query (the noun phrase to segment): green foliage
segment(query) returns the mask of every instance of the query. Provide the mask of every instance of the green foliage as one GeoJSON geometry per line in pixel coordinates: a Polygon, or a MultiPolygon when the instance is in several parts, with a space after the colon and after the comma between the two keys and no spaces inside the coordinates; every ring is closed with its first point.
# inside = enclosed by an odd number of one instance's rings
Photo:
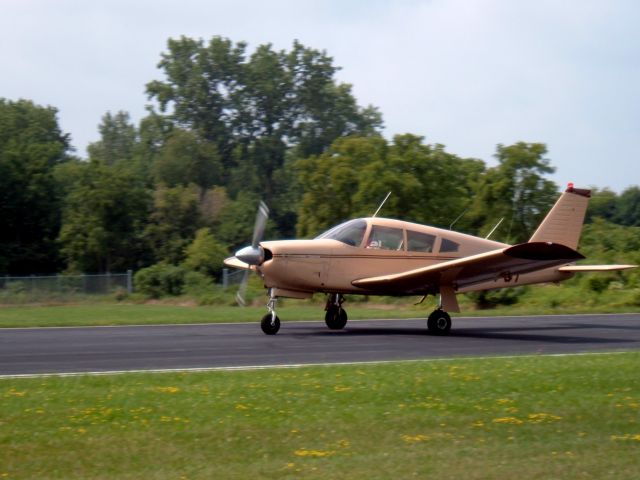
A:
{"type": "Polygon", "coordinates": [[[305,188],[299,208],[298,234],[302,236],[313,236],[343,220],[356,216],[371,216],[388,191],[393,192],[380,215],[401,218],[434,225],[447,226],[464,210],[470,201],[473,178],[483,170],[482,162],[460,158],[445,151],[443,145],[424,145],[422,137],[407,134],[395,137],[391,144],[381,137],[350,137],[338,139],[326,153],[300,160],[296,164],[297,182],[305,188]]]}
{"type": "Polygon", "coordinates": [[[539,143],[531,143],[519,142],[510,146],[498,145],[496,155],[499,165],[491,168],[479,179],[473,205],[469,215],[473,220],[473,225],[481,235],[486,235],[500,219],[505,218],[493,238],[500,238],[507,243],[519,243],[527,241],[557,198],[557,187],[552,181],[545,179],[543,175],[551,173],[555,170],[544,156],[547,152],[546,145],[539,143]]]}
{"type": "Polygon", "coordinates": [[[41,107],[28,100],[11,101],[0,98],[0,220],[2,224],[0,231],[0,274],[24,274],[55,271],[58,267],[58,250],[55,242],[60,226],[60,202],[62,193],[54,177],[55,167],[68,160],[69,137],[61,132],[57,119],[57,109],[50,107],[41,107]]]}
{"type": "MultiPolygon", "coordinates": [[[[134,276],[134,287],[137,292],[152,298],[159,298],[168,295],[176,296],[182,293],[185,282],[186,270],[182,267],[163,263],[159,263],[139,270],[134,276]]],[[[193,279],[191,281],[193,285],[193,279]]]]}
{"type": "MultiPolygon", "coordinates": [[[[159,66],[167,78],[147,83],[148,96],[157,101],[161,113],[181,128],[194,132],[203,141],[215,147],[223,168],[223,183],[233,198],[249,189],[271,204],[281,231],[293,231],[293,210],[272,200],[284,196],[290,185],[278,181],[288,153],[293,151],[298,158],[321,153],[338,137],[354,134],[368,135],[379,131],[382,123],[380,115],[374,107],[362,108],[358,106],[349,85],[338,83],[335,78],[336,68],[326,53],[306,47],[296,41],[290,51],[275,51],[270,44],[261,45],[248,57],[246,43],[237,43],[215,36],[209,42],[183,37],[168,40],[168,51],[163,54],[159,66]]],[[[173,152],[168,159],[160,156],[164,171],[176,156],[173,152]]],[[[177,184],[175,180],[168,181],[165,173],[160,176],[171,185],[177,184]]],[[[197,182],[192,175],[180,182],[197,182]]]]}
{"type": "Polygon", "coordinates": [[[153,208],[143,235],[157,260],[177,264],[183,261],[186,247],[190,244],[198,228],[200,228],[202,222],[199,210],[199,187],[193,185],[169,187],[162,185],[158,185],[154,193],[153,208]]]}
{"type": "Polygon", "coordinates": [[[196,184],[204,190],[221,183],[220,179],[222,169],[216,147],[212,143],[204,141],[192,132],[179,129],[175,129],[168,137],[154,164],[154,174],[156,181],[170,187],[181,186],[186,186],[190,184],[196,184]]]}
{"type": "Polygon", "coordinates": [[[130,122],[130,118],[128,112],[120,111],[113,116],[109,111],[103,116],[102,121],[98,128],[102,139],[88,146],[89,157],[93,160],[109,165],[113,165],[119,162],[126,162],[131,161],[137,141],[137,133],[135,127],[130,122]]]}
{"type": "Polygon", "coordinates": [[[186,256],[183,265],[189,269],[213,277],[218,278],[224,265],[222,261],[230,255],[224,245],[217,241],[208,228],[202,228],[196,232],[194,240],[186,249],[186,256]]]}
{"type": "Polygon", "coordinates": [[[141,238],[150,199],[148,192],[141,183],[125,166],[119,165],[111,167],[101,162],[94,161],[81,165],[76,171],[77,176],[64,202],[63,223],[59,237],[61,252],[67,262],[70,271],[97,272],[123,271],[139,266],[144,257],[145,251],[141,238]]]}

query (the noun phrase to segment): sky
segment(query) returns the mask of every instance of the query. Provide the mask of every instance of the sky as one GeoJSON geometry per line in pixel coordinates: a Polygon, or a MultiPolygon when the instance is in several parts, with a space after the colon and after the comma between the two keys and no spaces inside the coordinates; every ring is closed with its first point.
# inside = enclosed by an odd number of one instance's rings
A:
{"type": "Polygon", "coordinates": [[[0,66],[0,97],[15,100],[22,98],[58,108],[61,128],[70,135],[78,156],[86,157],[86,145],[99,139],[98,125],[106,112],[128,111],[136,124],[146,113],[145,83],[165,79],[157,66],[168,40],[182,35],[208,40],[215,35],[249,43],[249,50],[269,42],[277,49],[290,49],[295,38],[308,47],[326,51],[340,68],[337,80],[351,84],[359,104],[378,106],[383,116],[387,139],[404,132],[424,136],[427,143],[443,143],[451,154],[482,159],[492,167],[497,143],[507,145],[520,141],[547,143],[548,157],[557,172],[550,177],[560,185],[608,187],[617,192],[640,183],[640,49],[640,2],[633,0],[532,0],[232,0],[0,0],[0,66]]]}

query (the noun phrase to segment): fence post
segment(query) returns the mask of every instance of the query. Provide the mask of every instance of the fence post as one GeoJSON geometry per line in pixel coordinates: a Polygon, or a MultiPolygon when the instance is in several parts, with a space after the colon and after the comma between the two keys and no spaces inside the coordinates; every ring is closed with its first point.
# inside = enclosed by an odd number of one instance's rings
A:
{"type": "Polygon", "coordinates": [[[225,290],[228,286],[228,278],[229,272],[228,268],[223,268],[222,274],[223,273],[222,277],[222,281],[223,287],[225,290]]]}
{"type": "Polygon", "coordinates": [[[129,269],[128,268],[127,273],[127,293],[129,294],[133,293],[132,271],[133,270],[129,269]]]}

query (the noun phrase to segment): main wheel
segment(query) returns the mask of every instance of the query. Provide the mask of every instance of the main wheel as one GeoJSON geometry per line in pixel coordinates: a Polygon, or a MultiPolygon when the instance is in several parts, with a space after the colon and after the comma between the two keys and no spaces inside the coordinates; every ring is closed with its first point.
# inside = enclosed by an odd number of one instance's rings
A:
{"type": "Polygon", "coordinates": [[[279,331],[280,325],[280,321],[278,317],[269,313],[262,318],[261,323],[261,328],[264,333],[268,335],[275,335],[279,331]]]}
{"type": "Polygon", "coordinates": [[[438,309],[431,313],[427,321],[427,325],[429,332],[438,335],[444,335],[450,332],[452,323],[451,318],[448,313],[442,310],[438,309]]]}
{"type": "Polygon", "coordinates": [[[325,322],[329,329],[335,330],[339,330],[344,328],[348,320],[347,314],[345,310],[335,305],[331,305],[326,312],[325,318],[325,322]]]}

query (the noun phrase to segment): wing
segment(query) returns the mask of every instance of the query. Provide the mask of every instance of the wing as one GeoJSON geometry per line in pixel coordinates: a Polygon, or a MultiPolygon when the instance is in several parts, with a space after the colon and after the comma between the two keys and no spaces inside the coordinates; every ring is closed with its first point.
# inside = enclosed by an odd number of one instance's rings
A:
{"type": "Polygon", "coordinates": [[[433,265],[396,274],[358,279],[352,282],[353,285],[369,291],[390,294],[418,294],[437,293],[441,286],[450,286],[457,289],[487,281],[514,276],[576,261],[584,258],[580,253],[564,245],[546,242],[531,242],[517,245],[433,265]]]}

